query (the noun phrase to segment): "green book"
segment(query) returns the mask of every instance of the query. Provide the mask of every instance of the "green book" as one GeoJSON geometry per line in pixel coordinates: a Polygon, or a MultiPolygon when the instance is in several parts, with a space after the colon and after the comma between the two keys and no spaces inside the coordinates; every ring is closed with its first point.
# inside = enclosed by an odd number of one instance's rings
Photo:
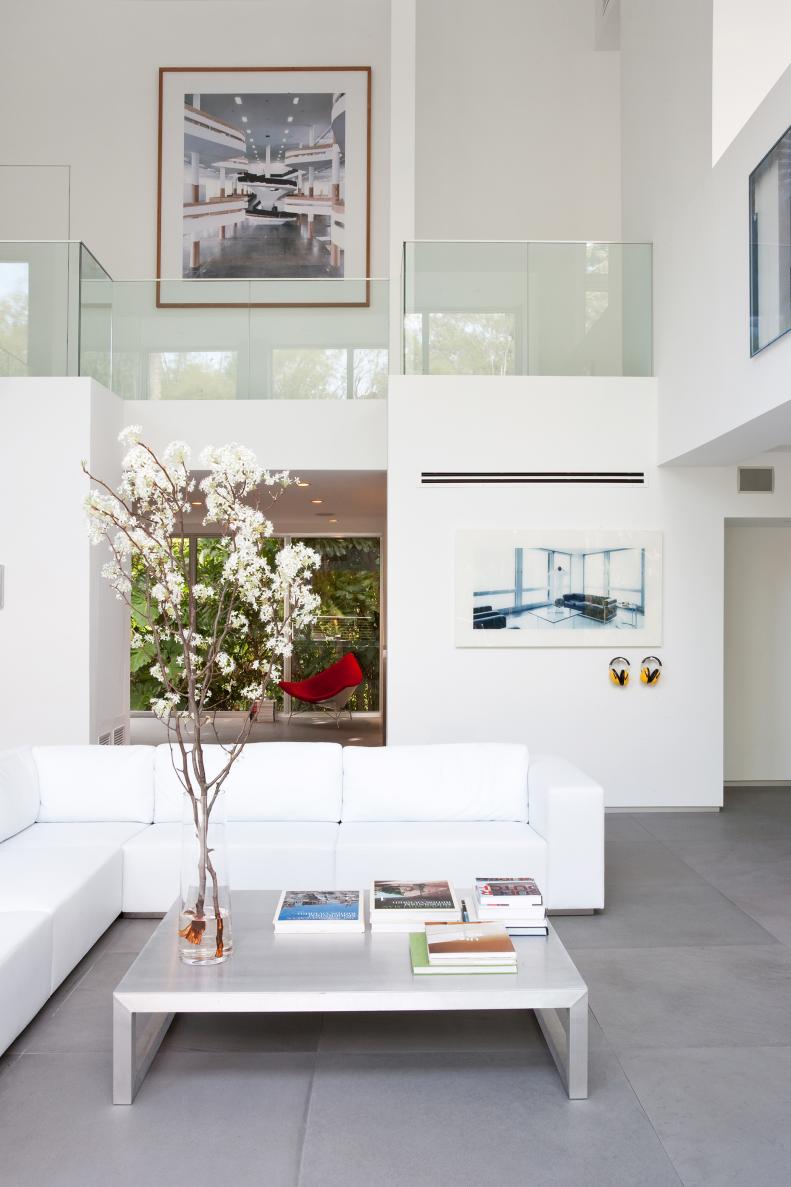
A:
{"type": "Polygon", "coordinates": [[[425,933],[415,932],[409,935],[410,956],[413,974],[418,975],[447,975],[512,974],[517,972],[517,964],[483,965],[477,965],[468,961],[462,964],[451,964],[433,965],[429,964],[427,941],[425,933]]]}

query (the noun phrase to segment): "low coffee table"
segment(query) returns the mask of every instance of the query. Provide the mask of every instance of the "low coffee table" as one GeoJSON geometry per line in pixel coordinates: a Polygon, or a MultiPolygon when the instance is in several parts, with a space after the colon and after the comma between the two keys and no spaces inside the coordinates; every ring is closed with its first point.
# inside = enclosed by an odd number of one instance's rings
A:
{"type": "Polygon", "coordinates": [[[271,923],[279,895],[268,891],[245,891],[232,894],[234,953],[225,964],[204,968],[184,966],[177,954],[175,905],[157,928],[114,992],[113,1049],[113,1101],[131,1105],[175,1013],[305,1013],[533,1009],[570,1098],[587,1098],[588,1032],[588,998],[586,985],[552,927],[548,937],[514,937],[519,959],[517,974],[413,976],[406,934],[275,934],[271,923]]]}

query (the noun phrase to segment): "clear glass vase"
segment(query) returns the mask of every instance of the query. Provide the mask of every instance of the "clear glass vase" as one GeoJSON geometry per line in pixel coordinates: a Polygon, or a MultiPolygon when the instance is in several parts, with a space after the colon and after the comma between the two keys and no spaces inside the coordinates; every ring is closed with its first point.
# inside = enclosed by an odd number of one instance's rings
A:
{"type": "Polygon", "coordinates": [[[228,959],[232,952],[231,904],[228,877],[225,819],[225,792],[221,789],[215,797],[192,797],[185,791],[182,819],[181,871],[181,896],[178,929],[179,953],[183,962],[192,965],[218,964],[228,959]]]}

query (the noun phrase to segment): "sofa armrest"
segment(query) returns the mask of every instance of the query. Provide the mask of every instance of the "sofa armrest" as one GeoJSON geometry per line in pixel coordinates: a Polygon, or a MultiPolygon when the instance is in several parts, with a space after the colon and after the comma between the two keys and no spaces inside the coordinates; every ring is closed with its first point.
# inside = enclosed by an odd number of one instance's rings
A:
{"type": "Polygon", "coordinates": [[[547,885],[543,890],[548,909],[587,910],[604,907],[604,795],[602,787],[567,760],[549,756],[538,756],[530,760],[528,772],[528,823],[547,843],[547,885]]]}

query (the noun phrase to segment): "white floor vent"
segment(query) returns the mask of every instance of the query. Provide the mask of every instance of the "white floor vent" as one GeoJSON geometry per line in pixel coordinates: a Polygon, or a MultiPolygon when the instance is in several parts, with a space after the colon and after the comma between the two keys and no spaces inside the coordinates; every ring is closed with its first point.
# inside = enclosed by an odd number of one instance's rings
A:
{"type": "Polygon", "coordinates": [[[113,733],[113,739],[112,744],[116,746],[124,745],[126,741],[126,727],[122,725],[114,728],[113,733]]]}
{"type": "Polygon", "coordinates": [[[110,746],[112,743],[112,731],[107,731],[100,734],[98,740],[98,744],[101,746],[110,746]]]}
{"type": "Polygon", "coordinates": [[[763,467],[738,467],[738,493],[774,493],[774,467],[765,466],[763,467]]]}

